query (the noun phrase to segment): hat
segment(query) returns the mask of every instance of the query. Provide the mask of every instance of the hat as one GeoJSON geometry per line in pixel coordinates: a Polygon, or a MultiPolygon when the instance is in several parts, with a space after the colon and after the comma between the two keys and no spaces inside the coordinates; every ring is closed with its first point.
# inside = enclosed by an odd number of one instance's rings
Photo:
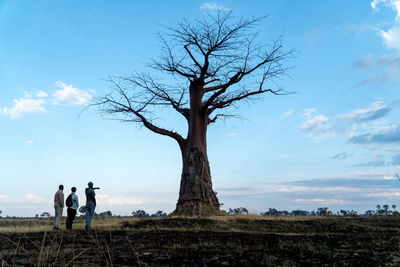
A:
{"type": "Polygon", "coordinates": [[[90,188],[93,187],[93,183],[91,182],[89,182],[88,185],[90,188]]]}

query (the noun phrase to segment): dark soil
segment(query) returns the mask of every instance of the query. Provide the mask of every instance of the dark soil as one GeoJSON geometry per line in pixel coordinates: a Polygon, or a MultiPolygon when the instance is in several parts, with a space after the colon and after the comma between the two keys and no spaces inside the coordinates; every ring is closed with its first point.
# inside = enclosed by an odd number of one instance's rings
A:
{"type": "Polygon", "coordinates": [[[156,266],[314,266],[400,266],[400,219],[395,217],[387,217],[330,218],[318,218],[302,220],[271,220],[237,219],[224,220],[172,218],[162,219],[144,219],[128,222],[122,222],[118,228],[111,230],[94,230],[91,234],[83,230],[28,233],[0,234],[0,258],[3,262],[3,266],[36,265],[69,265],[78,266],[82,265],[99,266],[113,265],[156,266]]]}

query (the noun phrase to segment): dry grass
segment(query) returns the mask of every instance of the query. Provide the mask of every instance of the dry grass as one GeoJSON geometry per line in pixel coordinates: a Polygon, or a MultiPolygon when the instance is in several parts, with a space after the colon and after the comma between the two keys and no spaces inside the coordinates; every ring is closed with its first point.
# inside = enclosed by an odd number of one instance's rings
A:
{"type": "MultiPolygon", "coordinates": [[[[43,232],[52,231],[53,227],[53,218],[4,218],[0,220],[0,233],[22,233],[43,232]]],[[[251,215],[235,215],[231,216],[217,216],[201,217],[204,219],[215,221],[215,224],[227,222],[229,223],[238,220],[263,221],[309,221],[314,220],[329,219],[329,217],[306,216],[290,217],[269,216],[251,215]]],[[[92,227],[97,230],[111,230],[120,229],[125,225],[130,225],[143,219],[128,217],[94,217],[92,223],[92,227]]],[[[79,217],[74,220],[73,229],[84,229],[85,225],[85,217],[79,217]]],[[[170,219],[175,219],[196,220],[200,218],[195,218],[175,216],[171,216],[170,219]]],[[[61,228],[65,228],[65,217],[63,217],[61,221],[61,228]]],[[[156,221],[164,219],[160,218],[151,218],[150,220],[156,221]]],[[[198,229],[186,229],[189,230],[200,230],[198,229]]],[[[178,229],[175,226],[174,229],[178,229]]]]}
{"type": "MultiPolygon", "coordinates": [[[[4,218],[0,220],[0,233],[25,233],[42,232],[53,231],[53,218],[4,218]]],[[[92,228],[100,230],[111,230],[120,228],[122,224],[128,223],[132,223],[138,220],[137,218],[111,217],[112,218],[102,217],[94,217],[92,221],[92,228]]],[[[85,217],[79,217],[74,220],[73,229],[84,229],[85,225],[85,217]]],[[[60,228],[63,229],[65,228],[66,217],[62,217],[60,228]]]]}
{"type": "Polygon", "coordinates": [[[237,215],[217,216],[212,216],[208,218],[215,220],[220,220],[225,221],[241,219],[250,220],[256,220],[275,221],[305,221],[319,219],[323,218],[327,218],[328,217],[308,216],[298,216],[294,217],[274,216],[264,216],[253,214],[249,214],[245,215],[237,215]]]}
{"type": "Polygon", "coordinates": [[[48,219],[30,218],[3,218],[5,219],[0,219],[0,232],[3,233],[16,233],[39,232],[43,232],[51,230],[53,226],[53,221],[47,218],[48,219]]]}

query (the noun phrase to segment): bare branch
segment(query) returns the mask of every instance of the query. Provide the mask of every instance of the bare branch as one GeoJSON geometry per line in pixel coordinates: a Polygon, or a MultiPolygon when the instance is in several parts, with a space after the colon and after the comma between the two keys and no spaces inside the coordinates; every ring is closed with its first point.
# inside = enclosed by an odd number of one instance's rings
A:
{"type": "Polygon", "coordinates": [[[147,106],[154,104],[153,102],[158,95],[153,95],[145,101],[137,101],[129,97],[125,91],[118,82],[112,81],[114,85],[114,88],[120,97],[120,99],[115,99],[111,94],[105,95],[102,99],[98,99],[96,102],[91,105],[101,106],[102,111],[107,114],[121,114],[124,116],[120,120],[128,122],[139,122],[148,129],[155,133],[163,135],[168,136],[174,139],[181,145],[186,141],[181,135],[176,132],[159,127],[152,123],[149,119],[145,117],[146,112],[145,110],[147,106]]]}
{"type": "Polygon", "coordinates": [[[234,20],[231,12],[221,12],[216,14],[203,16],[199,19],[189,20],[185,19],[175,27],[166,27],[168,31],[164,34],[159,36],[162,47],[161,55],[150,62],[150,67],[168,75],[185,88],[165,84],[147,74],[137,74],[127,77],[119,77],[119,82],[114,84],[116,95],[107,95],[100,104],[105,112],[119,115],[126,121],[138,122],[153,131],[179,139],[174,133],[156,126],[152,122],[153,118],[152,114],[158,108],[168,107],[173,109],[186,118],[189,129],[193,124],[193,120],[202,121],[194,116],[211,115],[216,109],[218,114],[207,118],[210,124],[222,117],[233,117],[223,108],[234,107],[241,101],[253,100],[256,96],[266,93],[278,95],[291,94],[276,86],[275,80],[285,75],[289,69],[286,65],[287,59],[291,57],[293,51],[285,51],[280,37],[269,45],[260,42],[259,33],[253,30],[265,17],[234,20]],[[194,107],[202,111],[190,110],[194,107]]]}
{"type": "MultiPolygon", "coordinates": [[[[179,92],[179,98],[176,100],[177,97],[173,97],[169,94],[175,93],[168,86],[159,84],[149,75],[139,74],[129,77],[121,77],[120,79],[128,82],[134,85],[143,89],[152,97],[152,101],[147,104],[154,105],[159,105],[172,106],[173,108],[187,119],[189,118],[189,109],[184,107],[187,103],[182,101],[186,92],[184,91],[179,92]]],[[[121,96],[124,93],[120,92],[121,96]]]]}
{"type": "Polygon", "coordinates": [[[182,59],[178,61],[175,58],[174,51],[173,53],[174,48],[170,45],[162,35],[159,35],[159,37],[162,42],[164,46],[163,50],[163,54],[160,58],[160,60],[157,60],[153,59],[151,65],[154,69],[168,72],[172,73],[176,73],[186,78],[192,78],[192,79],[196,78],[196,72],[190,68],[181,64],[181,62],[184,60],[182,59]],[[191,71],[191,73],[186,72],[185,69],[191,71]]]}
{"type": "Polygon", "coordinates": [[[214,123],[218,120],[216,119],[222,118],[222,120],[225,120],[230,118],[234,118],[241,119],[241,117],[237,115],[231,114],[216,114],[213,118],[209,118],[208,120],[208,124],[214,123]]]}
{"type": "Polygon", "coordinates": [[[185,50],[186,50],[190,57],[198,68],[201,69],[202,69],[202,67],[195,58],[191,52],[188,47],[189,46],[188,44],[184,46],[185,50]]]}

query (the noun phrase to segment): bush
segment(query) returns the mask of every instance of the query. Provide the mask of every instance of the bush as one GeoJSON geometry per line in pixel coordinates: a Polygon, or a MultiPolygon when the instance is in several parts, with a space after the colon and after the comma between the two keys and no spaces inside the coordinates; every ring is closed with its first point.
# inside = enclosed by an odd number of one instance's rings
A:
{"type": "Polygon", "coordinates": [[[138,211],[133,211],[132,214],[132,216],[138,218],[149,217],[149,215],[146,211],[142,210],[136,210],[138,211]]]}
{"type": "Polygon", "coordinates": [[[150,216],[151,217],[159,217],[157,218],[167,217],[167,214],[164,212],[160,210],[150,216]]]}
{"type": "Polygon", "coordinates": [[[231,209],[230,207],[227,213],[229,215],[241,215],[248,214],[248,210],[247,209],[243,207],[238,207],[240,208],[231,209]]]}

